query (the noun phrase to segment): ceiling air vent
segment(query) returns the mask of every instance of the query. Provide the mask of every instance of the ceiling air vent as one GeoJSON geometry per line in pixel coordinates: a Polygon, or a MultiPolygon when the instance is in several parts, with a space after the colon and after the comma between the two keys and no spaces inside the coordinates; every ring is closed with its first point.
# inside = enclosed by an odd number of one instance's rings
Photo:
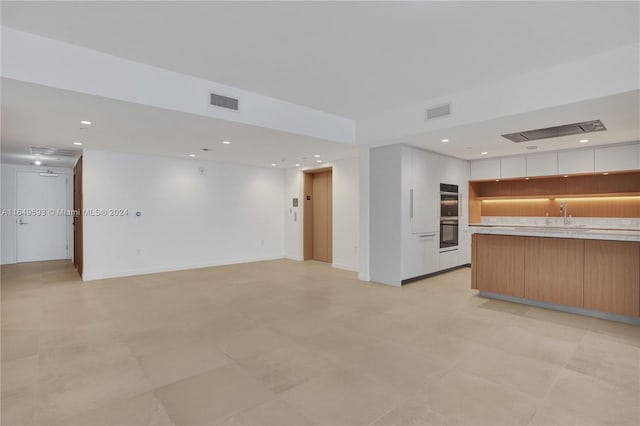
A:
{"type": "Polygon", "coordinates": [[[501,135],[505,138],[517,143],[535,140],[582,134],[607,130],[606,128],[600,120],[594,120],[583,122],[570,124],[533,130],[519,132],[501,135]]]}
{"type": "Polygon", "coordinates": [[[450,115],[451,113],[451,103],[439,106],[425,109],[425,121],[431,120],[437,118],[450,115]]]}
{"type": "Polygon", "coordinates": [[[66,157],[72,157],[77,154],[77,150],[64,149],[48,147],[30,146],[30,153],[33,155],[37,155],[59,157],[63,156],[66,157]]]}
{"type": "Polygon", "coordinates": [[[239,107],[239,103],[238,99],[233,98],[220,95],[212,93],[210,93],[210,105],[220,107],[237,111],[239,107]]]}

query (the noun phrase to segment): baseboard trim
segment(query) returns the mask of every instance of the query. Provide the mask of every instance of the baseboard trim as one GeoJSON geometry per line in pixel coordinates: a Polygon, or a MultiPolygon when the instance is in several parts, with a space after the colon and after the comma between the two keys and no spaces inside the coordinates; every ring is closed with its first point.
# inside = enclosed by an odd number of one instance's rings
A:
{"type": "Polygon", "coordinates": [[[432,277],[446,273],[462,268],[471,267],[470,263],[460,265],[456,266],[420,276],[409,278],[401,281],[401,285],[408,284],[412,282],[418,281],[432,277]]]}
{"type": "Polygon", "coordinates": [[[479,296],[516,303],[553,310],[586,316],[607,320],[625,323],[635,325],[640,325],[640,318],[630,317],[587,309],[574,307],[552,303],[543,302],[530,299],[498,294],[484,291],[480,291],[479,296]]]}
{"type": "Polygon", "coordinates": [[[286,255],[283,257],[286,259],[297,261],[303,261],[304,259],[304,258],[300,256],[296,256],[286,255]]]}
{"type": "Polygon", "coordinates": [[[283,256],[266,256],[264,257],[260,257],[237,259],[211,262],[199,264],[181,265],[174,265],[166,267],[150,268],[138,269],[115,272],[116,273],[107,273],[83,274],[82,279],[85,282],[105,279],[144,275],[158,273],[179,271],[184,270],[199,269],[211,267],[238,264],[274,260],[283,259],[283,256]]]}
{"type": "Polygon", "coordinates": [[[353,272],[359,272],[359,270],[357,266],[347,265],[346,264],[332,263],[332,268],[333,268],[350,271],[353,272]]]}

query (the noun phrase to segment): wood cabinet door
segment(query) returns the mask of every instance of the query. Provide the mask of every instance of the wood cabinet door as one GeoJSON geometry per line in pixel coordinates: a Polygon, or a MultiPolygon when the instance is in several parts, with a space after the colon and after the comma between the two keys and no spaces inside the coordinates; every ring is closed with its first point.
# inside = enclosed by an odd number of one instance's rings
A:
{"type": "Polygon", "coordinates": [[[582,307],[583,301],[583,264],[584,240],[555,238],[527,237],[525,241],[525,297],[531,299],[547,302],[577,307],[582,307]]]}
{"type": "Polygon", "coordinates": [[[640,243],[630,242],[595,240],[585,240],[584,270],[584,308],[628,316],[640,317],[640,243]]]}
{"type": "Polygon", "coordinates": [[[477,234],[475,245],[476,280],[475,284],[478,290],[483,291],[518,297],[524,297],[524,269],[525,237],[515,236],[477,234]]]}

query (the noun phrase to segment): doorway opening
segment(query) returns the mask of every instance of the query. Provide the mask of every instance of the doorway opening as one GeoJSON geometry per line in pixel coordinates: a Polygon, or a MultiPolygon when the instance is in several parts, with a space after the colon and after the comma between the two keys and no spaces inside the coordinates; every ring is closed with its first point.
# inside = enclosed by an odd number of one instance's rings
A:
{"type": "Polygon", "coordinates": [[[332,168],[324,168],[304,172],[303,220],[304,224],[303,233],[303,256],[305,260],[312,259],[332,263],[332,168]]]}

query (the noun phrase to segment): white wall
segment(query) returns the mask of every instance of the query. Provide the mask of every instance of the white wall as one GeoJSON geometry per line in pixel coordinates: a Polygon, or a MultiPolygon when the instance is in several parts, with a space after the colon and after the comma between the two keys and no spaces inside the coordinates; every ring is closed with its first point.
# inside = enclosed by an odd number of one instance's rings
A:
{"type": "Polygon", "coordinates": [[[338,161],[333,163],[333,266],[337,268],[358,271],[359,257],[358,253],[359,193],[359,164],[357,158],[338,161]]]}
{"type": "Polygon", "coordinates": [[[84,209],[129,209],[126,217],[84,217],[84,279],[86,280],[278,258],[284,255],[284,220],[282,208],[284,197],[284,171],[280,169],[260,168],[227,164],[85,150],[83,159],[84,209]],[[139,218],[135,214],[138,210],[143,214],[139,218]],[[204,174],[200,174],[199,167],[204,167],[204,174]]]}
{"type": "Polygon", "coordinates": [[[82,47],[8,28],[2,26],[2,76],[22,81],[146,105],[227,120],[340,142],[355,144],[355,124],[353,120],[237,88],[147,65],[82,47]],[[209,91],[239,99],[239,112],[208,106],[209,91]]]}
{"type": "MultiPolygon", "coordinates": [[[[359,271],[358,235],[359,225],[359,166],[357,157],[328,163],[321,163],[321,168],[332,167],[333,199],[333,267],[354,271],[359,271]]],[[[286,172],[285,193],[285,253],[286,257],[297,260],[303,260],[303,223],[302,219],[303,175],[303,169],[291,169],[286,172]],[[300,203],[297,209],[292,207],[292,200],[295,196],[300,199],[300,203]],[[293,219],[297,212],[297,222],[293,219]]]]}
{"type": "MultiPolygon", "coordinates": [[[[67,209],[73,209],[73,170],[68,168],[58,168],[8,164],[2,163],[0,166],[0,174],[1,178],[0,187],[0,208],[5,209],[16,209],[17,196],[16,191],[17,187],[16,176],[19,171],[35,172],[36,173],[50,170],[68,178],[67,185],[67,209]]],[[[0,264],[11,264],[16,263],[16,217],[8,215],[1,217],[0,224],[0,264]]],[[[67,241],[69,258],[73,258],[73,238],[72,217],[69,216],[67,224],[67,241]]]]}
{"type": "Polygon", "coordinates": [[[482,86],[454,93],[438,98],[428,99],[397,107],[358,121],[358,144],[382,144],[402,140],[402,137],[447,128],[533,111],[636,90],[640,88],[640,44],[633,44],[587,57],[581,58],[482,86]],[[424,122],[424,109],[448,103],[452,103],[452,114],[448,117],[424,122]]]}
{"type": "Polygon", "coordinates": [[[303,260],[302,217],[302,208],[303,204],[302,195],[303,190],[302,177],[302,172],[296,168],[290,168],[285,171],[285,236],[284,234],[285,257],[294,260],[303,260]],[[298,207],[293,207],[293,198],[298,198],[298,207]]]}

